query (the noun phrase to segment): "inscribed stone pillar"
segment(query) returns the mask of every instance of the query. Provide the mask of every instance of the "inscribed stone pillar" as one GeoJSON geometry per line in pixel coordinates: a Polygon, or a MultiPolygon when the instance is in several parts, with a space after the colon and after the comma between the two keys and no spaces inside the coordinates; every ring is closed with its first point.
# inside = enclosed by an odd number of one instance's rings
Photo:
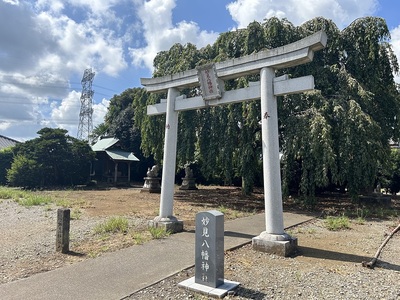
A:
{"type": "Polygon", "coordinates": [[[62,208],[57,210],[57,218],[56,239],[56,251],[59,252],[64,253],[68,253],[69,251],[69,242],[70,220],[70,209],[62,208]]]}
{"type": "Polygon", "coordinates": [[[214,210],[206,212],[201,212],[196,215],[195,251],[195,282],[204,285],[215,288],[224,283],[224,216],[221,212],[214,210]]]}

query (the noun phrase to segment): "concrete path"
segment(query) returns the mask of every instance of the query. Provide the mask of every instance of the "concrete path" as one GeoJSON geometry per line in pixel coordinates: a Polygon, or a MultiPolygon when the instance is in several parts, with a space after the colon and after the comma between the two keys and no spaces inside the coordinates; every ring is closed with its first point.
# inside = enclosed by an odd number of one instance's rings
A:
{"type": "MultiPolygon", "coordinates": [[[[138,245],[101,256],[55,270],[35,275],[28,278],[0,285],[0,299],[5,300],[18,299],[37,300],[63,300],[78,299],[87,300],[93,299],[98,300],[122,299],[145,287],[155,283],[184,269],[194,266],[194,231],[174,234],[165,239],[153,240],[142,245],[138,245]]],[[[251,242],[251,238],[258,235],[265,230],[265,214],[261,214],[225,222],[225,249],[231,249],[242,245],[251,242]]],[[[315,217],[311,215],[297,214],[284,212],[284,223],[286,228],[302,223],[315,217]]]]}

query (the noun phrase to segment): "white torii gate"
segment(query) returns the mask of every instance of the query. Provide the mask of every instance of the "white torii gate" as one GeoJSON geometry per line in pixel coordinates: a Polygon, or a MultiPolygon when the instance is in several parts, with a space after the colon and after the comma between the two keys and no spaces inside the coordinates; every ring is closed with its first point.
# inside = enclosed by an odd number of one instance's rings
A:
{"type": "Polygon", "coordinates": [[[326,47],[327,35],[321,31],[299,41],[277,48],[263,51],[246,56],[206,66],[176,74],[153,78],[141,78],[141,83],[148,92],[168,92],[167,99],[147,107],[147,115],[166,114],[165,139],[159,216],[152,221],[154,226],[164,226],[175,232],[183,230],[183,223],[173,216],[173,202],[178,124],[178,112],[187,110],[200,109],[205,107],[252,100],[261,99],[261,115],[265,213],[266,229],[257,237],[253,238],[253,248],[262,251],[276,253],[285,256],[290,255],[297,245],[297,240],[292,238],[284,232],[279,153],[277,102],[277,96],[314,90],[314,79],[312,75],[293,79],[289,79],[287,75],[275,78],[275,70],[291,67],[312,61],[314,52],[326,47]],[[260,73],[260,82],[251,83],[249,87],[228,91],[222,91],[223,81],[237,77],[260,73]],[[184,95],[180,96],[179,90],[201,85],[202,96],[188,98],[184,95]]]}

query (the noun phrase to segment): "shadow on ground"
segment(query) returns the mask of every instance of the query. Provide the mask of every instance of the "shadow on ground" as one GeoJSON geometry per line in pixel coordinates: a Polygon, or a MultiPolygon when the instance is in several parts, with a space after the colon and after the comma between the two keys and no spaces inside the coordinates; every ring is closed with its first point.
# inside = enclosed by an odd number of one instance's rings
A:
{"type": "MultiPolygon", "coordinates": [[[[298,256],[302,256],[315,258],[319,259],[332,260],[349,262],[361,264],[363,261],[369,261],[373,258],[369,257],[356,255],[345,253],[326,250],[307,247],[299,246],[298,252],[298,256]]],[[[380,268],[397,271],[400,271],[400,266],[379,260],[377,267],[380,268]]]]}

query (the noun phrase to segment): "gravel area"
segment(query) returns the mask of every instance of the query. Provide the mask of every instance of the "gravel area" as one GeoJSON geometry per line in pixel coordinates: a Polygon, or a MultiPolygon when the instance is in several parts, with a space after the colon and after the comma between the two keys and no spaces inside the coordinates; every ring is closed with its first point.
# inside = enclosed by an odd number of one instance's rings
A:
{"type": "MultiPolygon", "coordinates": [[[[369,269],[361,266],[362,259],[368,261],[374,256],[384,237],[393,227],[394,221],[372,221],[362,225],[352,223],[352,229],[338,232],[332,232],[323,228],[321,220],[291,230],[299,238],[300,252],[295,258],[285,258],[253,251],[250,244],[233,251],[228,251],[225,256],[225,279],[240,282],[240,286],[234,291],[228,294],[224,299],[347,299],[400,299],[400,258],[399,254],[400,244],[400,238],[398,234],[391,239],[382,252],[381,259],[375,269],[369,269]],[[315,246],[322,247],[318,249],[311,248],[315,246]],[[367,256],[362,256],[356,253],[362,253],[367,256]],[[341,243],[339,236],[344,238],[341,243]],[[319,241],[316,245],[313,240],[319,241]]],[[[194,268],[190,268],[132,295],[125,299],[209,299],[209,297],[178,287],[178,283],[194,276],[194,268]]]]}
{"type": "MultiPolygon", "coordinates": [[[[299,252],[295,257],[285,258],[254,251],[249,244],[225,253],[225,279],[240,282],[240,287],[228,294],[224,299],[393,299],[400,299],[400,233],[396,234],[385,247],[375,270],[362,267],[361,262],[371,260],[384,239],[400,221],[399,217],[385,220],[369,219],[363,222],[352,220],[350,229],[339,231],[328,231],[324,225],[324,221],[319,219],[290,229],[288,233],[299,238],[299,252]]],[[[75,255],[65,255],[55,252],[55,242],[57,206],[23,207],[12,201],[0,199],[0,284],[30,276],[36,273],[50,270],[91,258],[90,251],[104,247],[103,240],[93,235],[93,228],[99,223],[105,220],[108,216],[89,216],[83,211],[78,220],[71,220],[70,247],[76,251],[75,255]]],[[[194,268],[189,268],[131,295],[127,299],[209,299],[206,296],[178,287],[178,283],[194,276],[194,268]]],[[[140,226],[147,219],[127,216],[131,223],[140,226]]],[[[120,248],[125,236],[119,236],[115,250],[120,248]]],[[[113,248],[108,243],[109,251],[113,248]]]]}
{"type": "MultiPolygon", "coordinates": [[[[94,234],[94,229],[96,225],[105,221],[108,217],[90,217],[83,213],[78,219],[71,219],[70,224],[70,249],[75,252],[65,255],[55,251],[56,244],[57,210],[57,206],[40,206],[24,207],[11,200],[0,200],[0,234],[1,238],[0,249],[0,284],[31,276],[31,275],[61,267],[100,255],[102,251],[106,252],[105,248],[112,248],[112,245],[104,245],[105,241],[101,245],[99,237],[94,234]],[[95,252],[92,248],[98,248],[95,252]]],[[[141,219],[127,216],[126,218],[132,223],[144,225],[146,221],[141,219]]],[[[120,244],[115,247],[119,248],[120,244]]]]}

